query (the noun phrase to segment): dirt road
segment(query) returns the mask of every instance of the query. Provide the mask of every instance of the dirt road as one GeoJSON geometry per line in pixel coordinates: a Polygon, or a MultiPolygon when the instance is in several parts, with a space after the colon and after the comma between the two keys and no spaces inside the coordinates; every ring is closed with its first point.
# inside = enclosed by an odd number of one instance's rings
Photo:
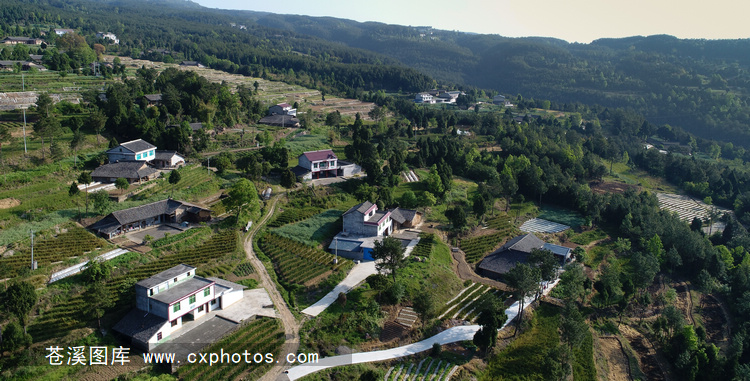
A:
{"type": "Polygon", "coordinates": [[[454,271],[461,280],[470,280],[477,283],[481,283],[507,292],[509,289],[507,285],[503,283],[479,276],[472,269],[465,259],[465,254],[460,250],[452,253],[452,266],[454,271]]]}
{"type": "MultiPolygon", "coordinates": [[[[286,339],[285,343],[282,347],[280,355],[283,359],[289,353],[297,353],[300,344],[299,329],[302,323],[298,323],[286,304],[262,262],[258,259],[253,250],[252,240],[257,232],[267,221],[269,217],[273,215],[277,202],[281,194],[271,199],[271,203],[267,213],[252,229],[245,237],[244,248],[248,259],[258,274],[262,285],[268,292],[272,300],[278,311],[281,321],[283,325],[286,339]]],[[[289,366],[281,364],[274,367],[259,380],[264,381],[271,381],[279,379],[288,379],[283,371],[289,368],[289,366]]]]}

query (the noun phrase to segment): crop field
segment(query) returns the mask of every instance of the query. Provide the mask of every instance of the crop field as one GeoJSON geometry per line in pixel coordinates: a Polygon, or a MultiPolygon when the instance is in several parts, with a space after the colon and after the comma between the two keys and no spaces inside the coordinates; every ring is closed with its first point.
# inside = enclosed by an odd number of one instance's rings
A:
{"type": "Polygon", "coordinates": [[[264,235],[260,240],[258,244],[263,253],[273,261],[275,271],[281,279],[288,283],[311,286],[313,281],[330,271],[339,269],[345,271],[352,267],[353,263],[349,259],[340,258],[337,265],[333,266],[334,255],[320,249],[315,248],[271,232],[264,235]]]}
{"type": "Polygon", "coordinates": [[[329,209],[305,220],[292,224],[285,225],[279,228],[274,229],[273,232],[281,236],[298,241],[310,246],[316,246],[328,239],[332,238],[335,234],[341,230],[341,219],[342,211],[334,209],[329,209]]]}
{"type": "MultiPolygon", "coordinates": [[[[281,358],[280,351],[285,338],[281,325],[277,319],[265,318],[260,318],[249,323],[204,350],[204,353],[218,353],[222,350],[226,353],[258,353],[263,354],[272,353],[275,359],[281,358]]],[[[239,364],[223,364],[219,366],[211,366],[205,363],[186,364],[177,370],[180,380],[228,380],[245,379],[252,380],[260,378],[274,364],[263,361],[259,363],[252,362],[246,363],[243,358],[239,364]]]]}
{"type": "MultiPolygon", "coordinates": [[[[61,234],[54,238],[46,239],[36,242],[34,246],[34,259],[40,267],[56,262],[63,261],[70,258],[79,256],[83,253],[110,246],[105,240],[99,238],[82,228],[76,227],[61,234]]],[[[31,264],[31,251],[30,247],[24,247],[11,256],[0,258],[0,267],[11,269],[17,269],[31,264]]]]}
{"type": "MultiPolygon", "coordinates": [[[[197,267],[211,260],[236,251],[238,247],[238,237],[235,231],[225,231],[217,234],[203,244],[174,254],[164,256],[146,264],[139,266],[125,274],[111,279],[107,284],[107,288],[121,307],[131,304],[134,300],[128,299],[121,299],[121,296],[128,295],[132,288],[131,281],[142,280],[174,266],[182,263],[197,267]]],[[[60,302],[48,310],[40,313],[39,317],[33,320],[28,330],[35,343],[52,338],[65,336],[71,330],[85,327],[87,319],[84,313],[86,307],[82,295],[78,294],[65,301],[60,302]]]]}
{"type": "Polygon", "coordinates": [[[480,299],[485,293],[490,293],[501,299],[505,296],[501,291],[492,289],[491,287],[478,283],[477,282],[464,289],[443,307],[438,318],[453,319],[459,319],[474,322],[481,311],[479,309],[481,306],[480,299]]]}
{"type": "Polygon", "coordinates": [[[173,194],[173,198],[182,199],[188,201],[196,201],[219,191],[221,181],[214,173],[209,171],[204,167],[197,165],[190,165],[179,170],[181,178],[180,182],[175,185],[170,184],[167,180],[169,174],[165,174],[165,178],[155,180],[156,185],[142,192],[137,196],[140,198],[147,198],[154,195],[173,194]]]}
{"type": "Polygon", "coordinates": [[[269,227],[280,227],[287,224],[297,222],[311,217],[321,212],[322,208],[312,207],[307,208],[294,208],[286,209],[276,217],[273,221],[268,224],[269,227]]]}
{"type": "Polygon", "coordinates": [[[384,377],[384,381],[413,380],[446,381],[450,379],[453,374],[459,367],[445,360],[426,357],[418,363],[402,363],[401,365],[391,366],[384,377]]]}
{"type": "Polygon", "coordinates": [[[151,243],[152,248],[159,248],[172,251],[176,248],[173,246],[183,246],[182,243],[187,243],[188,246],[192,246],[198,239],[211,235],[212,231],[210,227],[202,227],[200,228],[193,228],[177,234],[166,236],[151,243]]]}
{"type": "Polygon", "coordinates": [[[466,261],[469,263],[476,263],[498,246],[503,241],[515,232],[515,228],[511,225],[507,216],[502,215],[487,221],[487,226],[498,231],[490,234],[461,239],[460,248],[466,255],[466,261]]]}
{"type": "Polygon", "coordinates": [[[65,99],[73,99],[86,90],[96,89],[97,90],[101,89],[108,83],[114,80],[106,80],[102,77],[89,76],[69,74],[64,77],[60,76],[57,72],[46,71],[30,74],[25,72],[22,79],[22,74],[10,73],[4,73],[0,74],[0,88],[7,92],[15,92],[26,91],[47,92],[61,95],[65,99]]]}
{"type": "Polygon", "coordinates": [[[541,214],[536,217],[576,228],[586,223],[585,219],[578,213],[571,210],[546,205],[541,208],[541,214]]]}
{"type": "Polygon", "coordinates": [[[433,247],[436,238],[434,234],[430,233],[423,233],[420,238],[420,240],[413,250],[411,254],[412,256],[425,257],[429,258],[432,252],[433,247]]]}

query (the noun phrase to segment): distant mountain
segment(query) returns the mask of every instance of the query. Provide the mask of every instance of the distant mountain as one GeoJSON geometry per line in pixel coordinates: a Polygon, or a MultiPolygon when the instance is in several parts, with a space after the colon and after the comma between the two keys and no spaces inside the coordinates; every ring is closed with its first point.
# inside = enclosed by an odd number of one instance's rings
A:
{"type": "Polygon", "coordinates": [[[750,111],[749,102],[750,72],[750,40],[684,40],[664,35],[596,40],[589,44],[570,43],[554,38],[511,38],[369,22],[364,23],[334,18],[240,12],[261,25],[313,36],[386,55],[435,78],[440,81],[492,89],[511,95],[516,94],[559,102],[579,102],[614,107],[632,108],[642,113],[654,123],[671,123],[703,137],[750,145],[750,111]]]}
{"type": "Polygon", "coordinates": [[[117,34],[121,41],[119,53],[132,54],[154,48],[164,48],[174,52],[175,58],[199,60],[217,69],[244,74],[266,75],[307,86],[355,96],[369,90],[416,92],[436,86],[434,79],[443,84],[493,89],[507,95],[521,94],[527,98],[545,99],[560,103],[582,103],[633,109],[645,115],[652,123],[677,125],[704,138],[723,140],[750,147],[750,40],[683,40],[664,35],[596,40],[589,44],[568,43],[554,38],[516,38],[438,30],[427,27],[411,27],[371,22],[364,23],[336,18],[286,15],[246,11],[208,9],[184,0],[4,0],[0,12],[0,20],[8,24],[48,24],[77,28],[92,38],[96,31],[107,30],[117,34]]]}

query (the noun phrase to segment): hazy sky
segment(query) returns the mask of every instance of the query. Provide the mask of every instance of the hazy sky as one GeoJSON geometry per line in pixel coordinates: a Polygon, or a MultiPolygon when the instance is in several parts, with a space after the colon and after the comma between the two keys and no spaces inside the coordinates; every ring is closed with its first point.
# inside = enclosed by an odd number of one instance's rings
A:
{"type": "Polygon", "coordinates": [[[750,38],[750,29],[747,25],[750,2],[743,0],[555,0],[452,0],[317,0],[258,1],[254,0],[192,0],[206,7],[229,9],[243,9],[284,14],[295,14],[344,18],[360,21],[375,21],[393,24],[418,26],[427,25],[440,29],[497,34],[510,37],[527,36],[555,37],[572,42],[587,42],[604,37],[621,37],[637,35],[670,34],[680,38],[750,38]]]}

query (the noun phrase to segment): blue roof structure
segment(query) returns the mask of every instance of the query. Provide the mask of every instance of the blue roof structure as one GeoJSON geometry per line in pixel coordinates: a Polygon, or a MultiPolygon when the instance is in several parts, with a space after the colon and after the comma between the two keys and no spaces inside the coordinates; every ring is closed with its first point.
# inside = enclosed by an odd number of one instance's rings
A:
{"type": "Polygon", "coordinates": [[[562,256],[566,259],[571,251],[571,249],[563,246],[547,243],[545,243],[542,248],[544,250],[548,250],[552,252],[553,254],[562,256]]]}

